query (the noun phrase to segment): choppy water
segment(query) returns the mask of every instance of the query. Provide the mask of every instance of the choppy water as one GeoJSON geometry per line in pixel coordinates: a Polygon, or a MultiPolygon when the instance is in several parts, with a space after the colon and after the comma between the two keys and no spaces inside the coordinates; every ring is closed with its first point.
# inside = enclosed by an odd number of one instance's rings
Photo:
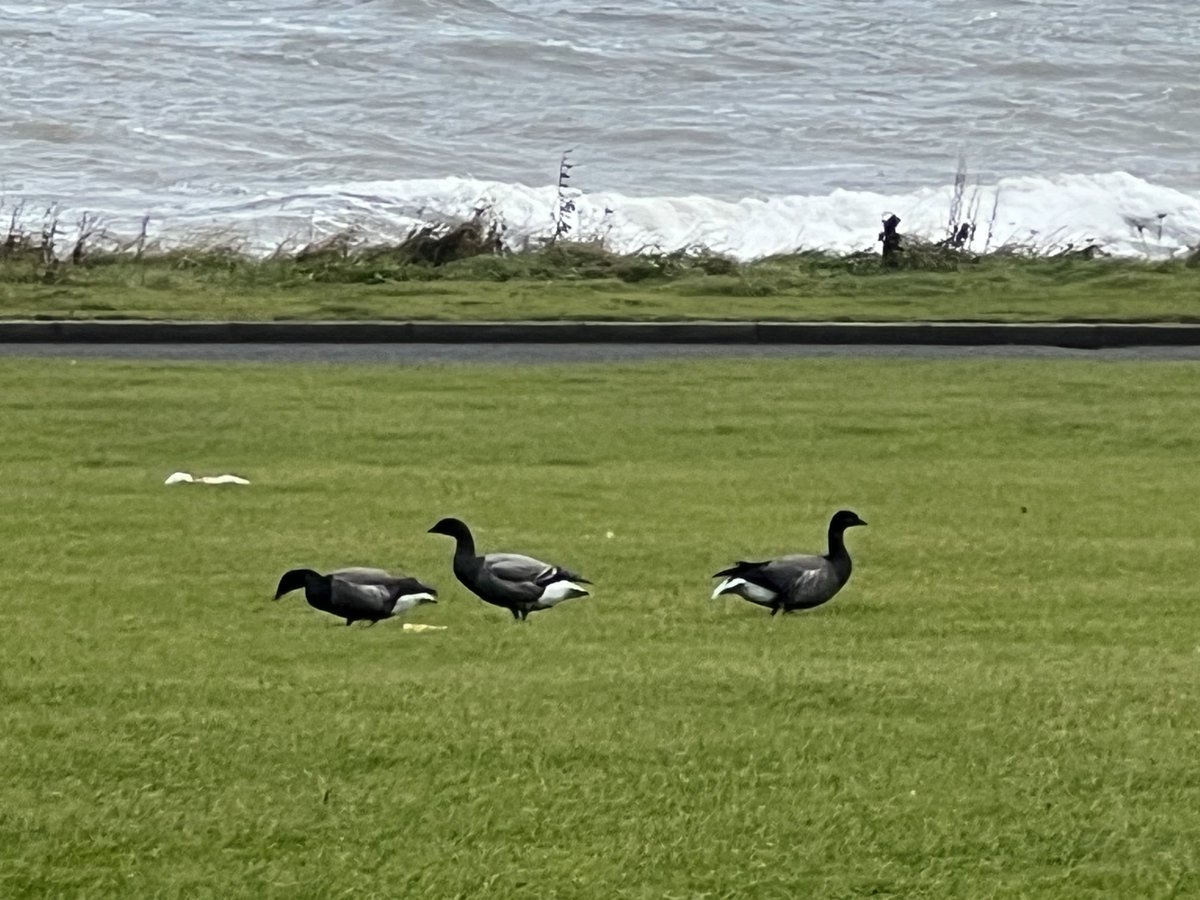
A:
{"type": "Polygon", "coordinates": [[[802,246],[853,250],[872,245],[881,215],[895,211],[908,229],[936,235],[946,224],[956,157],[966,154],[981,220],[996,209],[994,242],[1021,241],[1047,247],[1094,238],[1121,252],[1166,256],[1200,240],[1200,17],[1186,3],[1103,0],[742,0],[643,0],[605,4],[548,0],[243,0],[239,2],[85,0],[0,4],[0,178],[7,207],[25,198],[30,210],[56,200],[69,218],[84,210],[101,214],[111,230],[127,234],[149,212],[152,234],[177,237],[199,231],[237,234],[260,246],[356,226],[367,236],[394,237],[416,220],[464,214],[484,202],[501,213],[515,239],[546,232],[551,220],[559,151],[574,146],[574,185],[584,191],[577,228],[625,248],[701,243],[746,257],[802,246]]]}

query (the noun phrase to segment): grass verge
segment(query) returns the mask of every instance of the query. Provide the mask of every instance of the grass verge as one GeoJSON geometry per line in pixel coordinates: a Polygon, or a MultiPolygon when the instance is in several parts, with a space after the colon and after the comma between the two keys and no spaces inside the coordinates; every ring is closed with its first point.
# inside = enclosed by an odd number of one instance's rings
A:
{"type": "Polygon", "coordinates": [[[1170,363],[841,361],[682,363],[540,368],[212,366],[66,361],[0,361],[6,510],[0,529],[9,577],[1,636],[0,894],[6,895],[527,897],[1182,896],[1200,893],[1200,786],[1193,757],[1200,721],[1195,563],[1197,547],[1195,365],[1170,363]],[[737,558],[820,546],[826,516],[846,504],[872,524],[849,535],[857,570],[843,594],[821,610],[776,621],[740,601],[709,602],[709,573],[737,558]],[[515,625],[452,582],[448,541],[423,532],[441,514],[464,516],[485,548],[527,550],[575,567],[596,582],[596,595],[515,625]],[[443,601],[420,616],[449,630],[413,636],[389,621],[370,629],[337,627],[298,601],[268,601],[283,568],[358,563],[401,565],[440,586],[443,601]],[[172,470],[246,474],[248,488],[162,487],[172,470]]]}
{"type": "Polygon", "coordinates": [[[560,244],[510,256],[476,255],[434,264],[411,249],[352,254],[332,251],[258,261],[226,253],[177,253],[155,256],[104,256],[51,265],[29,255],[0,258],[0,317],[228,319],[418,319],[493,320],[533,319],[738,320],[1200,321],[1200,269],[1185,262],[1153,263],[1097,258],[1032,258],[999,253],[975,259],[949,250],[934,251],[927,264],[891,271],[874,256],[841,258],[807,253],[744,264],[706,255],[617,256],[588,245],[560,244]]]}

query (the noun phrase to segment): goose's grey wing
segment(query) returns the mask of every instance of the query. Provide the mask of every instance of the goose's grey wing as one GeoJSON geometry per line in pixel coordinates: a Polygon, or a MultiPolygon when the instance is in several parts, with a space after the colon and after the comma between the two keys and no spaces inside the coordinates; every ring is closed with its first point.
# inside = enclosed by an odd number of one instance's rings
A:
{"type": "Polygon", "coordinates": [[[807,573],[824,569],[827,562],[823,556],[794,554],[780,557],[771,560],[766,563],[764,569],[772,577],[780,579],[786,579],[802,577],[807,573]]]}
{"type": "Polygon", "coordinates": [[[387,588],[393,599],[407,594],[426,593],[436,596],[438,592],[432,587],[422,583],[417,579],[403,574],[374,568],[360,567],[351,567],[330,572],[331,576],[339,580],[357,585],[368,586],[381,586],[387,588]]]}
{"type": "Polygon", "coordinates": [[[791,555],[759,562],[742,561],[717,573],[713,577],[739,578],[766,588],[776,593],[787,593],[798,580],[803,580],[810,577],[824,566],[825,561],[821,556],[801,555],[791,555]]]}
{"type": "Polygon", "coordinates": [[[587,595],[585,591],[576,584],[567,584],[586,580],[562,568],[525,555],[506,553],[493,553],[483,558],[479,577],[485,588],[480,596],[500,598],[506,603],[521,604],[543,603],[549,599],[552,603],[573,596],[587,595]]]}
{"type": "Polygon", "coordinates": [[[393,573],[383,569],[366,567],[346,567],[331,571],[329,574],[344,581],[360,584],[371,584],[390,579],[404,577],[403,573],[393,573]]]}
{"type": "Polygon", "coordinates": [[[338,614],[351,618],[382,618],[391,614],[399,595],[394,585],[374,583],[358,583],[336,576],[331,579],[331,598],[338,614]]]}
{"type": "Polygon", "coordinates": [[[495,578],[508,582],[519,583],[529,583],[543,587],[557,580],[577,580],[578,576],[560,567],[524,555],[508,553],[493,553],[485,556],[483,560],[483,568],[495,578]]]}
{"type": "Polygon", "coordinates": [[[844,581],[831,563],[822,556],[795,555],[778,558],[767,564],[772,582],[783,586],[779,589],[791,602],[801,605],[817,605],[832,597],[840,588],[844,581]]]}

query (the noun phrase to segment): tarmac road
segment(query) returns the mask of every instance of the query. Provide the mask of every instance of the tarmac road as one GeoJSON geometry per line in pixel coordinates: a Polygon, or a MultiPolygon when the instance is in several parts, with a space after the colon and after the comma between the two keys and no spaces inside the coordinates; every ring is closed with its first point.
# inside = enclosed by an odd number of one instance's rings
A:
{"type": "Polygon", "coordinates": [[[81,359],[166,360],[215,362],[433,364],[512,364],[611,363],[681,359],[898,358],[927,359],[1059,359],[1200,361],[1200,346],[1157,347],[1153,346],[1084,350],[1039,346],[953,346],[907,345],[720,344],[500,343],[439,344],[426,343],[348,344],[304,343],[154,344],[0,343],[0,358],[35,357],[81,359]]]}

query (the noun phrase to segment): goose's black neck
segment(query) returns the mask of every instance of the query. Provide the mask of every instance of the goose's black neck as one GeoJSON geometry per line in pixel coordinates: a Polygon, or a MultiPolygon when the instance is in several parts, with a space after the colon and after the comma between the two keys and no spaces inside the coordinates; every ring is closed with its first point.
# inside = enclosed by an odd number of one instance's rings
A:
{"type": "Polygon", "coordinates": [[[845,526],[835,522],[831,522],[828,531],[828,550],[827,557],[831,559],[835,558],[839,559],[848,557],[848,552],[845,545],[844,538],[845,526]]]}
{"type": "Polygon", "coordinates": [[[453,517],[446,517],[438,521],[429,531],[438,534],[451,537],[456,541],[455,557],[475,556],[475,543],[469,527],[460,519],[453,517]]]}
{"type": "Polygon", "coordinates": [[[276,599],[280,599],[286,594],[301,588],[307,589],[309,585],[318,581],[324,577],[310,569],[293,569],[284,573],[279,582],[276,593],[276,599]]]}
{"type": "Polygon", "coordinates": [[[311,605],[328,604],[332,596],[332,576],[324,575],[309,570],[305,575],[305,598],[311,605]]]}
{"type": "Polygon", "coordinates": [[[473,536],[466,526],[462,524],[462,528],[456,528],[453,535],[456,541],[456,545],[452,563],[452,569],[458,579],[470,588],[478,577],[483,565],[482,559],[477,555],[473,536]]]}
{"type": "Polygon", "coordinates": [[[464,526],[453,534],[456,542],[455,557],[469,557],[473,558],[477,555],[473,536],[469,530],[464,526]]]}

